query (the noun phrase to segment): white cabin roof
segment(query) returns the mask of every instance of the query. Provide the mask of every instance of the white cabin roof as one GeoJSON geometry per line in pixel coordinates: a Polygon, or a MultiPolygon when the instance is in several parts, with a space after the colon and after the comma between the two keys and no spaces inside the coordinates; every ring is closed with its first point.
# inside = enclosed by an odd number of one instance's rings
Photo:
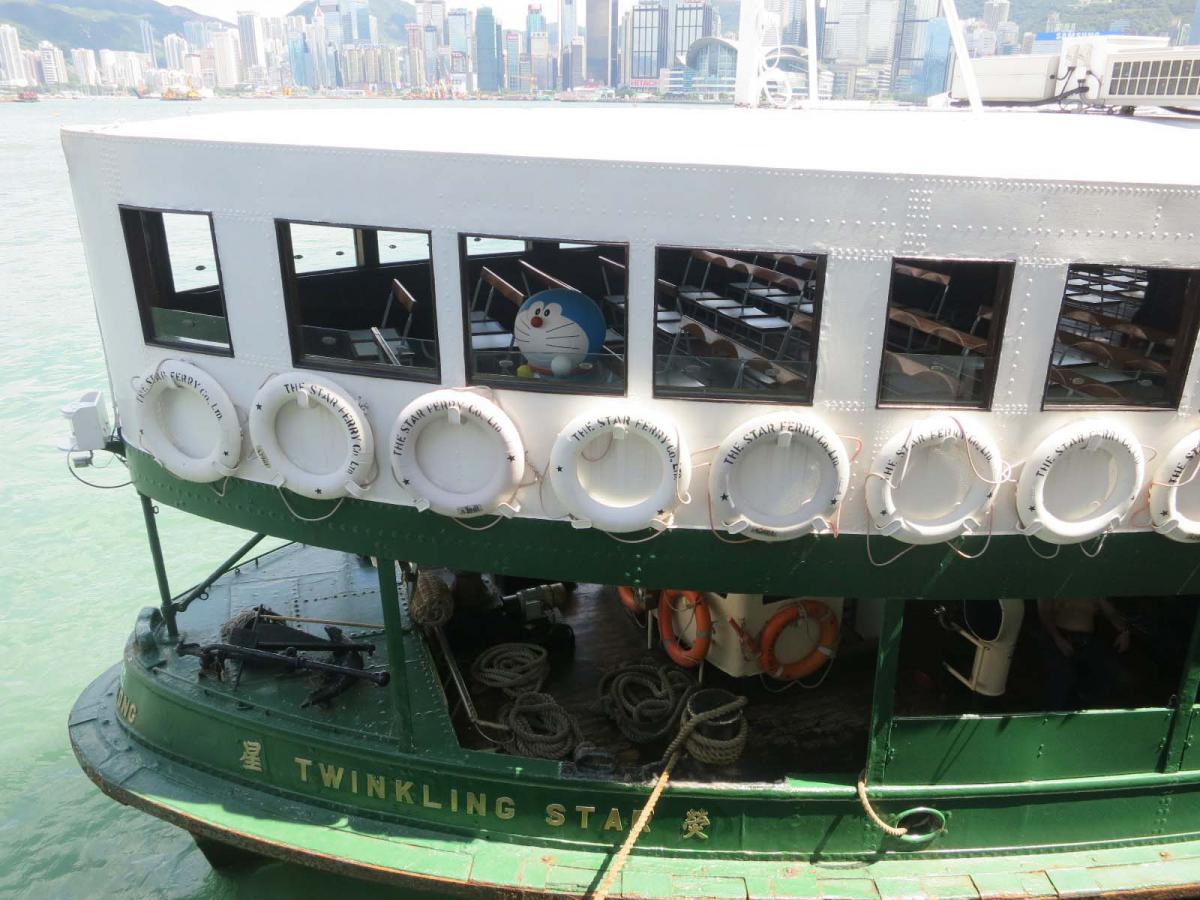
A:
{"type": "Polygon", "coordinates": [[[966,111],[827,109],[796,111],[625,105],[587,106],[548,103],[534,107],[454,105],[339,109],[265,109],[66,130],[148,140],[342,148],[385,151],[824,171],[1087,182],[1193,185],[1200,183],[1200,122],[1165,116],[1132,117],[998,110],[976,115],[966,111]]]}

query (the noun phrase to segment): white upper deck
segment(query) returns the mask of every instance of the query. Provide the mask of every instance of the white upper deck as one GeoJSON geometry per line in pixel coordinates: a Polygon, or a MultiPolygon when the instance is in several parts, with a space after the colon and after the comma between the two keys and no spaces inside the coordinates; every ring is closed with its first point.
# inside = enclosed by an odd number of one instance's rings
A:
{"type": "Polygon", "coordinates": [[[78,130],[130,139],[332,148],[413,153],[473,154],[510,157],[818,171],[1133,184],[1190,185],[1200,184],[1200,122],[1169,116],[1133,117],[997,110],[977,115],[966,111],[827,109],[796,111],[633,106],[583,107],[550,104],[534,108],[516,106],[252,111],[183,117],[78,130]]]}

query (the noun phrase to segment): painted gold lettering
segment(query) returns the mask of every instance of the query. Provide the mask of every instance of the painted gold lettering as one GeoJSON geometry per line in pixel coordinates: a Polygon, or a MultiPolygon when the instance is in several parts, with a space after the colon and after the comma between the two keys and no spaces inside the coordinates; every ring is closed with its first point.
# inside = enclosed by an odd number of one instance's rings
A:
{"type": "Polygon", "coordinates": [[[356,770],[351,770],[351,792],[357,794],[358,792],[358,774],[356,770]]]}
{"type": "Polygon", "coordinates": [[[453,788],[450,791],[450,809],[453,813],[458,811],[458,790],[453,788]]]}
{"type": "Polygon", "coordinates": [[[562,804],[556,803],[547,804],[545,821],[547,825],[554,827],[559,827],[565,824],[565,808],[562,804]]]}
{"type": "Polygon", "coordinates": [[[429,785],[422,785],[422,792],[423,800],[422,805],[427,808],[434,809],[439,809],[443,806],[440,802],[430,799],[429,785]]]}
{"type": "Polygon", "coordinates": [[[395,779],[394,784],[396,802],[404,802],[410,804],[414,803],[411,793],[413,786],[413,782],[402,782],[398,779],[395,779]]]}
{"type": "Polygon", "coordinates": [[[605,822],[603,830],[610,830],[623,831],[624,828],[619,810],[616,808],[612,808],[605,822]]]}
{"type": "Polygon", "coordinates": [[[496,798],[495,805],[495,813],[496,817],[502,820],[511,820],[515,815],[515,802],[509,797],[502,796],[496,798]]]}
{"type": "Polygon", "coordinates": [[[384,776],[378,775],[366,774],[366,793],[368,798],[375,797],[382,799],[386,799],[386,780],[384,776]]]}
{"type": "Polygon", "coordinates": [[[328,766],[323,763],[318,763],[318,766],[324,786],[339,790],[345,773],[343,767],[338,767],[328,766]]]}
{"type": "Polygon", "coordinates": [[[475,794],[474,792],[468,791],[466,795],[466,801],[465,810],[468,815],[486,816],[487,812],[487,799],[486,794],[475,794]]]}
{"type": "Polygon", "coordinates": [[[577,805],[574,810],[580,814],[580,827],[584,829],[588,828],[589,815],[594,812],[596,808],[593,806],[587,806],[577,805]]]}
{"type": "Polygon", "coordinates": [[[314,762],[310,759],[295,757],[294,760],[300,768],[300,779],[303,783],[308,781],[308,769],[314,762]]]}

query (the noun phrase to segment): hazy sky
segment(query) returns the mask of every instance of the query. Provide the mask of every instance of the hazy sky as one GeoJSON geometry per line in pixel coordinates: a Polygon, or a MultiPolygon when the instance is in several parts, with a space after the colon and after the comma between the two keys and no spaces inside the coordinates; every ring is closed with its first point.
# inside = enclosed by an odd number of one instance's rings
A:
{"type": "MultiPolygon", "coordinates": [[[[297,6],[302,0],[177,0],[173,3],[168,0],[163,5],[182,5],[197,12],[235,22],[237,11],[252,11],[271,16],[285,15],[297,6]]],[[[526,9],[530,2],[538,2],[538,0],[467,0],[447,0],[447,8],[462,6],[472,9],[482,5],[490,5],[496,12],[498,19],[508,28],[523,28],[526,9]]],[[[557,21],[558,0],[540,0],[550,21],[557,21]]],[[[619,0],[619,8],[622,12],[633,4],[635,0],[619,0]]]]}

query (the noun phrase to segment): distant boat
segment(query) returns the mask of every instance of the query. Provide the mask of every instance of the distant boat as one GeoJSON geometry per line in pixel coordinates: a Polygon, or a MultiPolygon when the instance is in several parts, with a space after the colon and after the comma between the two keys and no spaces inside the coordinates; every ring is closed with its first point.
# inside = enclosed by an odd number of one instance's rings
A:
{"type": "Polygon", "coordinates": [[[17,102],[38,102],[40,98],[36,92],[32,90],[25,91],[21,91],[17,96],[17,102]]]}
{"type": "Polygon", "coordinates": [[[173,89],[168,89],[162,93],[160,99],[166,101],[198,101],[202,99],[202,96],[194,90],[189,90],[185,92],[180,92],[173,89]]]}

